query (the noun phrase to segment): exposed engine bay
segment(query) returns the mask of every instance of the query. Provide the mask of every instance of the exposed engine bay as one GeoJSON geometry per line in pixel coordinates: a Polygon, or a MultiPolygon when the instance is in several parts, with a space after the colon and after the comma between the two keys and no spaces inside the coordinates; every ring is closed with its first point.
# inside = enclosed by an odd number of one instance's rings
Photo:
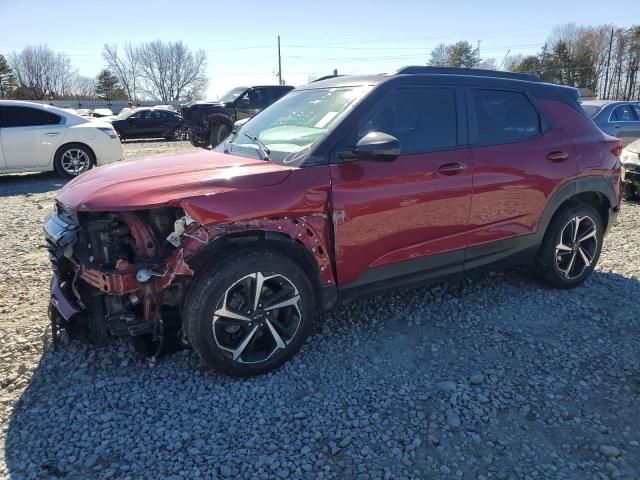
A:
{"type": "Polygon", "coordinates": [[[72,212],[58,203],[55,212],[45,223],[45,233],[54,275],[52,282],[53,309],[51,316],[54,332],[63,327],[72,338],[88,341],[97,345],[104,345],[110,337],[130,336],[141,337],[147,354],[155,354],[162,348],[168,334],[175,335],[179,329],[179,308],[187,281],[193,273],[184,261],[184,250],[177,247],[186,226],[193,221],[178,208],[162,208],[137,212],[72,212]]]}

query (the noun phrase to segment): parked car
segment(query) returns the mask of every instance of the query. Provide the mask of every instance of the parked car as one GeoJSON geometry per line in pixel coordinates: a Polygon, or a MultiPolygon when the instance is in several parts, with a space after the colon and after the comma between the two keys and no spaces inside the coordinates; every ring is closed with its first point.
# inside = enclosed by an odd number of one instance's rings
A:
{"type": "Polygon", "coordinates": [[[622,165],[622,177],[624,188],[625,199],[636,201],[640,200],[640,139],[626,146],[623,150],[620,158],[622,165]]]}
{"type": "Polygon", "coordinates": [[[120,334],[140,339],[155,354],[174,336],[193,348],[206,363],[229,375],[246,376],[270,372],[292,357],[305,342],[318,312],[360,296],[497,266],[532,263],[545,284],[562,289],[577,287],[589,277],[599,258],[605,233],[615,220],[620,204],[620,140],[602,133],[580,108],[576,89],[543,83],[534,76],[472,69],[408,67],[392,75],[338,77],[297,88],[241,126],[213,151],[149,158],[87,173],[58,192],[55,209],[44,225],[54,270],[52,293],[52,325],[100,344],[120,334]]]}
{"type": "Polygon", "coordinates": [[[601,130],[610,135],[620,138],[623,142],[623,147],[640,138],[640,102],[618,101],[583,101],[582,106],[591,117],[601,130]]]}
{"type": "Polygon", "coordinates": [[[122,160],[123,152],[116,133],[111,125],[103,122],[91,121],[76,114],[59,108],[30,102],[1,100],[0,105],[0,173],[55,171],[66,177],[75,177],[95,166],[103,165],[122,160]]]}
{"type": "Polygon", "coordinates": [[[98,118],[111,117],[114,115],[112,110],[108,108],[96,108],[91,111],[91,116],[95,118],[98,118]]]}
{"type": "Polygon", "coordinates": [[[190,132],[190,139],[193,145],[197,147],[206,148],[210,146],[214,147],[227,137],[233,128],[233,124],[239,120],[250,118],[293,89],[292,86],[277,86],[236,87],[223,96],[217,102],[191,102],[181,107],[181,113],[187,124],[190,132]]]}
{"type": "Polygon", "coordinates": [[[120,114],[108,120],[113,126],[122,140],[141,138],[164,138],[170,140],[175,140],[182,139],[184,133],[182,116],[173,111],[162,108],[149,108],[139,107],[139,108],[123,110],[120,114]]]}

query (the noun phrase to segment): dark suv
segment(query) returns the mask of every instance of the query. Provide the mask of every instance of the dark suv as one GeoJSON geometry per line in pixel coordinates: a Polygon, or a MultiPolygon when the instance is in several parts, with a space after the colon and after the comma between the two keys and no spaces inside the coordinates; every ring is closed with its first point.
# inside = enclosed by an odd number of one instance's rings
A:
{"type": "Polygon", "coordinates": [[[190,138],[193,145],[197,147],[206,148],[210,146],[215,147],[231,132],[236,121],[250,118],[261,111],[294,88],[290,86],[256,86],[252,87],[237,87],[222,96],[218,102],[192,102],[181,106],[181,113],[184,118],[191,133],[190,138]]]}
{"type": "Polygon", "coordinates": [[[317,82],[294,90],[239,128],[214,150],[148,159],[90,170],[65,186],[57,195],[56,208],[44,227],[54,270],[51,293],[53,326],[100,344],[118,335],[131,336],[156,355],[173,338],[191,346],[206,363],[230,375],[258,375],[280,366],[302,346],[318,313],[357,296],[498,266],[532,263],[544,283],[557,288],[575,288],[587,279],[598,261],[605,233],[614,222],[620,203],[620,140],[602,133],[580,107],[576,89],[543,83],[535,77],[478,70],[408,67],[392,75],[348,76],[317,82]]]}

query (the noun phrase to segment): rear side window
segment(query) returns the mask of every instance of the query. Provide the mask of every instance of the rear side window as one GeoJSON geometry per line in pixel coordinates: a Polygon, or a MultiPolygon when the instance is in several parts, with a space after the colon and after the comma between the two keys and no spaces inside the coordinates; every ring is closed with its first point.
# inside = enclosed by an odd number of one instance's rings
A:
{"type": "Polygon", "coordinates": [[[368,133],[373,131],[384,132],[397,138],[400,142],[402,154],[420,153],[456,147],[457,127],[455,92],[453,88],[399,88],[388,94],[370,113],[360,124],[358,128],[358,138],[362,138],[368,133]]]}
{"type": "Polygon", "coordinates": [[[541,130],[539,115],[524,93],[508,91],[473,89],[473,99],[476,113],[479,143],[485,145],[490,145],[522,141],[540,134],[541,130]]]}
{"type": "Polygon", "coordinates": [[[22,127],[33,126],[56,125],[60,123],[61,117],[55,114],[40,109],[18,106],[3,106],[0,110],[0,128],[22,127]]]}
{"type": "Polygon", "coordinates": [[[610,121],[635,121],[636,119],[633,109],[633,105],[620,105],[615,108],[611,114],[610,121]]]}

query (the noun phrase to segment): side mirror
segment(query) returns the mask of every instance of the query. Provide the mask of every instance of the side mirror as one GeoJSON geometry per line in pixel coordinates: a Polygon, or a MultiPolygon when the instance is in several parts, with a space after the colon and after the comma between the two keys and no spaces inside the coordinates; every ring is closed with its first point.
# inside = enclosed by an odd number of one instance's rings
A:
{"type": "Polygon", "coordinates": [[[384,161],[393,161],[400,155],[401,147],[399,140],[395,137],[382,132],[373,131],[367,134],[359,140],[351,152],[343,152],[338,154],[343,160],[355,160],[360,159],[384,161]]]}

